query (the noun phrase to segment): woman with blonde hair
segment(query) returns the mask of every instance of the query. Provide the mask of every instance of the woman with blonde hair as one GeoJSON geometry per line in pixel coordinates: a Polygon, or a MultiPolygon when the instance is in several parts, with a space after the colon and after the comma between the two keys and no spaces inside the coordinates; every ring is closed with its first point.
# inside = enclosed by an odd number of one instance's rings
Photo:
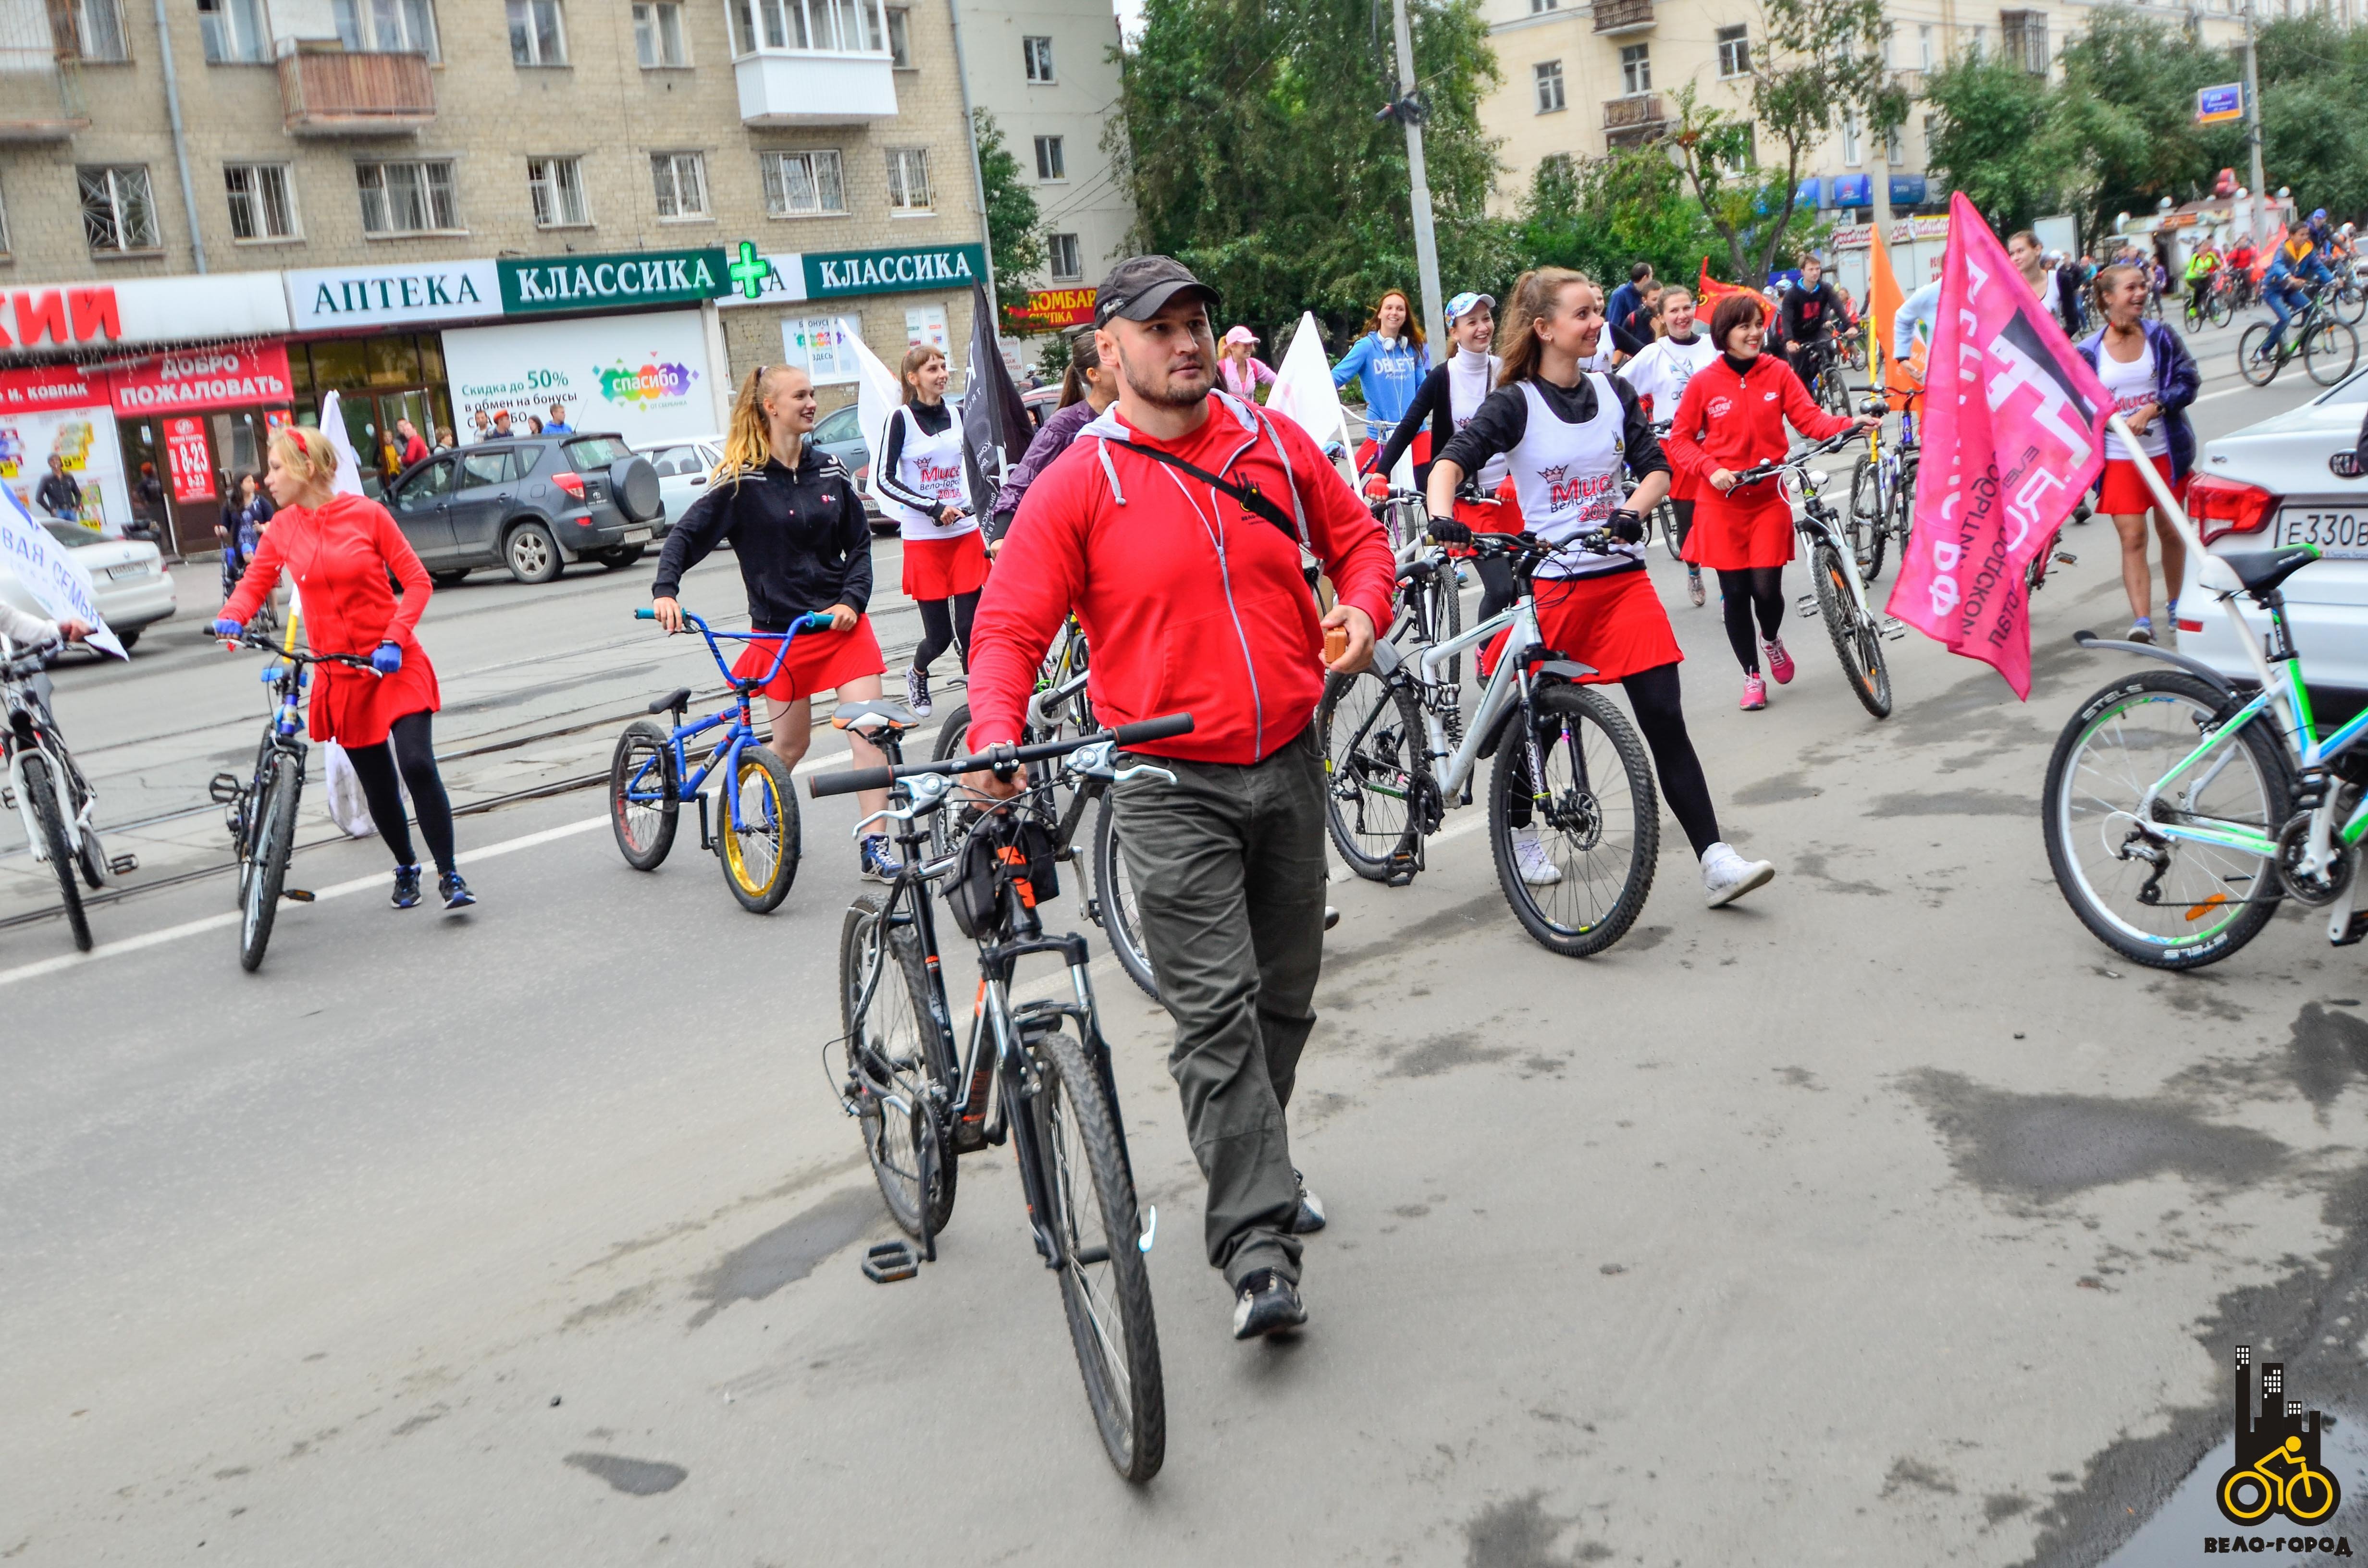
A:
{"type": "MultiPolygon", "coordinates": [[[[666,536],[653,586],[655,614],[666,631],[677,632],[685,625],[677,597],[682,575],[727,539],[733,545],[745,585],[752,631],[779,636],[806,614],[827,614],[834,629],[795,634],[774,678],[761,688],[768,699],[772,751],[792,769],[807,753],[812,734],[811,699],[817,691],[833,690],[841,702],[878,699],[884,661],[866,613],[872,583],[869,523],[853,481],[836,460],[807,441],[819,412],[809,374],[796,366],[759,366],[744,381],[734,404],[723,458],[705,491],[666,536]]],[[[878,881],[891,881],[897,870],[884,835],[865,837],[859,852],[861,873],[878,881]]],[[[749,642],[734,673],[745,678],[771,672],[780,644],[767,637],[749,642]]],[[[882,766],[886,759],[871,743],[849,733],[855,766],[882,766]]],[[[863,813],[885,809],[885,790],[860,795],[863,813]]]]}
{"type": "Polygon", "coordinates": [[[420,903],[420,875],[402,800],[405,790],[439,874],[438,891],[448,912],[473,905],[475,897],[456,869],[452,812],[432,749],[432,715],[441,705],[436,674],[414,631],[433,593],[428,574],[389,513],[374,500],[334,490],[340,459],[329,437],[317,427],[286,426],[272,434],[265,484],[278,508],[212,630],[219,637],[238,638],[286,570],[296,583],[308,642],[314,651],[368,657],[373,672],[327,663],[314,667],[310,736],[343,746],[362,785],[373,824],[397,863],[391,903],[398,910],[420,903]]]}
{"type": "Polygon", "coordinates": [[[906,352],[901,371],[904,403],[890,417],[876,472],[884,512],[898,523],[903,541],[902,587],[920,612],[924,634],[905,676],[907,705],[920,717],[933,713],[927,676],[935,657],[955,645],[966,671],[973,615],[986,575],[988,560],[977,517],[971,514],[959,422],[943,400],[951,374],[943,350],[918,344],[906,352]]]}

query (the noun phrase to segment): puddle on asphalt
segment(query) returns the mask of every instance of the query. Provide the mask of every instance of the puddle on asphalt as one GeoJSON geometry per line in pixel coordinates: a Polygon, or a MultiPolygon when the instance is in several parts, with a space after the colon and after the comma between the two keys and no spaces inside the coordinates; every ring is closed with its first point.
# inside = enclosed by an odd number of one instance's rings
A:
{"type": "MultiPolygon", "coordinates": [[[[2321,1564],[2331,1560],[2327,1552],[2277,1551],[2274,1544],[2282,1536],[2291,1540],[2302,1536],[2304,1528],[2273,1515],[2271,1522],[2249,1528],[2231,1525],[2218,1508],[2216,1494],[2220,1480],[2234,1461],[2234,1437],[2224,1437],[2168,1497],[2159,1510],[2103,1564],[2101,1568],[2162,1568],[2166,1564],[2199,1562],[2205,1552],[2204,1538],[2244,1538],[2248,1561],[2258,1565],[2321,1564]],[[2250,1546],[2255,1537],[2273,1543],[2255,1552],[2250,1546]]],[[[2320,1464],[2334,1474],[2342,1491],[2342,1502],[2333,1517],[2310,1528],[2310,1540],[2348,1539],[2355,1562],[2368,1556],[2368,1425],[2349,1415],[2324,1415],[2320,1464]]]]}

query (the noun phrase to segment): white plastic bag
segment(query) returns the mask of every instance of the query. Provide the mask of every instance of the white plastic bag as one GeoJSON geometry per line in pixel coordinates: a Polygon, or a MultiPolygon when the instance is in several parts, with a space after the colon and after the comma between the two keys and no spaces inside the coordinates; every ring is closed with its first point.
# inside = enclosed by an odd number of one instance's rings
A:
{"type": "Polygon", "coordinates": [[[324,742],[327,812],[335,824],[348,836],[358,838],[370,836],[375,831],[363,789],[344,748],[334,742],[324,742]]]}

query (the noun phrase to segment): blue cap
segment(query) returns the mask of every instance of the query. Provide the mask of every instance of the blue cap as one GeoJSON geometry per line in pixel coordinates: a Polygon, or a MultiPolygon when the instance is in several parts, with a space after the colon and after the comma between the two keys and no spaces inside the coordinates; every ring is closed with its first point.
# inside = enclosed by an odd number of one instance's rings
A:
{"type": "Polygon", "coordinates": [[[1484,293],[1467,291],[1455,296],[1448,301],[1444,311],[1451,324],[1484,303],[1492,309],[1496,303],[1494,297],[1484,293]]]}

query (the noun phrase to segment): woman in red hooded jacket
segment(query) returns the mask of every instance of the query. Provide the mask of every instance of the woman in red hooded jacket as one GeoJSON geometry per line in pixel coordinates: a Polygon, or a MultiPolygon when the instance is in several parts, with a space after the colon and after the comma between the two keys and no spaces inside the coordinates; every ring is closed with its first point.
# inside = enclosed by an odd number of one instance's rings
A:
{"type": "Polygon", "coordinates": [[[400,791],[407,789],[418,824],[439,869],[439,892],[449,911],[476,903],[455,866],[451,809],[434,758],[430,724],[441,699],[433,668],[413,632],[432,592],[427,573],[385,508],[363,496],[335,493],[337,450],[318,428],[290,426],[273,434],[266,483],[279,509],[212,631],[235,638],[285,570],[294,578],[308,643],[315,652],[349,653],[370,659],[372,672],[327,663],[314,666],[309,732],[314,741],[335,741],[346,750],[365,791],[373,823],[397,862],[392,905],[404,910],[420,903],[420,878],[400,791]],[[390,585],[390,576],[403,584],[399,600],[390,585]]]}
{"type": "Polygon", "coordinates": [[[1747,678],[1741,706],[1747,711],[1765,708],[1767,696],[1751,625],[1756,608],[1772,676],[1780,685],[1790,681],[1795,668],[1780,638],[1783,612],[1782,567],[1793,557],[1794,528],[1790,503],[1776,480],[1738,486],[1737,472],[1784,456],[1789,449],[1785,422],[1818,441],[1876,420],[1832,415],[1817,406],[1789,365],[1761,352],[1767,323],[1757,297],[1735,293],[1722,298],[1712,316],[1711,339],[1722,351],[1690,380],[1662,447],[1673,464],[1697,483],[1694,521],[1680,551],[1684,561],[1717,570],[1726,631],[1747,678]]]}

